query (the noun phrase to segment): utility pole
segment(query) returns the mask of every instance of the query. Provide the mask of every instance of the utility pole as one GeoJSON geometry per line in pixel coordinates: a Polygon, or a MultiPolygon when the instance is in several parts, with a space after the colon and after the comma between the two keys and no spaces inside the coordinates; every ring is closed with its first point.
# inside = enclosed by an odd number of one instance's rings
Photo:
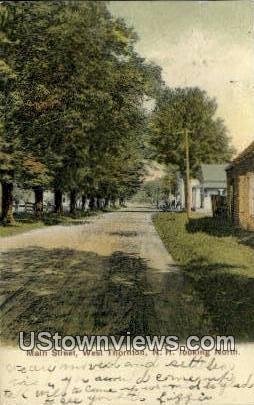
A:
{"type": "Polygon", "coordinates": [[[190,168],[189,149],[189,132],[190,132],[186,127],[184,131],[185,133],[185,144],[186,164],[186,209],[188,220],[191,214],[191,194],[190,175],[190,168]]]}
{"type": "Polygon", "coordinates": [[[189,148],[189,135],[192,131],[186,128],[183,128],[185,129],[181,131],[177,131],[177,133],[184,135],[185,139],[185,186],[185,190],[186,196],[185,194],[186,207],[186,211],[188,219],[190,218],[191,212],[191,193],[190,174],[190,167],[189,148]]]}

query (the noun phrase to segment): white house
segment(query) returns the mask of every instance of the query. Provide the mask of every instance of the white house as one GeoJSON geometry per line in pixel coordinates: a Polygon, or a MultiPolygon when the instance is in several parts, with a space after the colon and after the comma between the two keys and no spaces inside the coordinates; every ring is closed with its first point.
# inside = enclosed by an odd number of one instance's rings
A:
{"type": "MultiPolygon", "coordinates": [[[[227,187],[226,174],[226,170],[227,164],[202,164],[199,172],[197,178],[191,180],[191,194],[192,208],[194,211],[198,211],[208,213],[212,213],[211,195],[226,195],[227,187]]],[[[183,179],[179,177],[178,182],[178,197],[183,207],[185,204],[185,192],[183,179]]]]}

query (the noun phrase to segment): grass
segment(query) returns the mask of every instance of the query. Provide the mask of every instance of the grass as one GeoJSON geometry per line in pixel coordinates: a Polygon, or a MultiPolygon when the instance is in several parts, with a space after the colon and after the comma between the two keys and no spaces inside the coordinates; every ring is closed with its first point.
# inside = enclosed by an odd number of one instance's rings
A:
{"type": "Polygon", "coordinates": [[[17,221],[16,223],[12,225],[0,226],[0,237],[4,237],[11,236],[22,233],[26,232],[43,227],[46,225],[44,223],[40,221],[36,221],[29,223],[24,223],[20,221],[17,221]]]}
{"type": "Polygon", "coordinates": [[[242,340],[253,340],[254,336],[254,251],[253,247],[254,233],[234,229],[230,223],[220,218],[202,217],[195,216],[188,222],[185,214],[169,213],[160,213],[154,217],[154,223],[157,230],[166,247],[183,271],[184,277],[193,295],[197,295],[202,303],[204,310],[204,322],[208,321],[211,333],[233,334],[242,340]]]}
{"type": "Polygon", "coordinates": [[[218,267],[218,270],[248,277],[254,277],[254,249],[252,248],[254,239],[254,234],[250,232],[241,231],[234,228],[227,220],[223,219],[208,217],[192,217],[188,223],[186,214],[166,213],[160,213],[153,219],[158,232],[166,246],[176,261],[187,270],[190,270],[195,262],[202,264],[202,266],[209,266],[218,267]]]}

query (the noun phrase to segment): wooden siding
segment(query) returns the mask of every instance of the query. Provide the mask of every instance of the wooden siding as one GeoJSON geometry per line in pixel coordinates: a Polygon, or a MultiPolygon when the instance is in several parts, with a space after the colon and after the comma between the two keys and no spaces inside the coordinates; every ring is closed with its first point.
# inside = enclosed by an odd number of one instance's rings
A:
{"type": "Polygon", "coordinates": [[[238,226],[248,230],[254,230],[254,214],[253,210],[254,198],[254,185],[254,150],[245,155],[240,159],[236,159],[228,170],[227,168],[227,184],[228,206],[230,215],[234,223],[238,226]]]}

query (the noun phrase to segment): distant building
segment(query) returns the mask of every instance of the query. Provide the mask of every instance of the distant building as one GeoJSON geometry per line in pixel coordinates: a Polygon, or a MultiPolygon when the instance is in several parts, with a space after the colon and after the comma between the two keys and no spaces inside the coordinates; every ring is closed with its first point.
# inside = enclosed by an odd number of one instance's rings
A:
{"type": "MultiPolygon", "coordinates": [[[[227,191],[226,168],[228,164],[202,164],[199,172],[196,179],[191,179],[191,193],[192,209],[195,211],[200,211],[206,213],[212,213],[212,208],[211,195],[221,195],[225,196],[227,191]]],[[[181,178],[178,182],[178,194],[182,205],[184,206],[185,201],[185,197],[184,184],[181,178]]]]}
{"type": "MultiPolygon", "coordinates": [[[[201,203],[200,198],[200,183],[198,179],[191,179],[190,182],[190,186],[192,193],[192,199],[191,197],[192,203],[192,209],[195,210],[198,206],[200,209],[201,203]]],[[[176,195],[176,200],[180,202],[181,207],[185,207],[185,187],[183,178],[180,175],[177,180],[176,195]]]]}
{"type": "Polygon", "coordinates": [[[201,167],[200,172],[198,177],[200,182],[200,208],[207,212],[212,212],[212,208],[211,195],[219,195],[226,196],[227,188],[226,174],[226,170],[227,164],[202,164],[201,167]]]}
{"type": "Polygon", "coordinates": [[[241,154],[237,156],[227,168],[227,184],[228,206],[230,215],[235,225],[248,230],[254,230],[254,142],[252,142],[241,154]]]}

